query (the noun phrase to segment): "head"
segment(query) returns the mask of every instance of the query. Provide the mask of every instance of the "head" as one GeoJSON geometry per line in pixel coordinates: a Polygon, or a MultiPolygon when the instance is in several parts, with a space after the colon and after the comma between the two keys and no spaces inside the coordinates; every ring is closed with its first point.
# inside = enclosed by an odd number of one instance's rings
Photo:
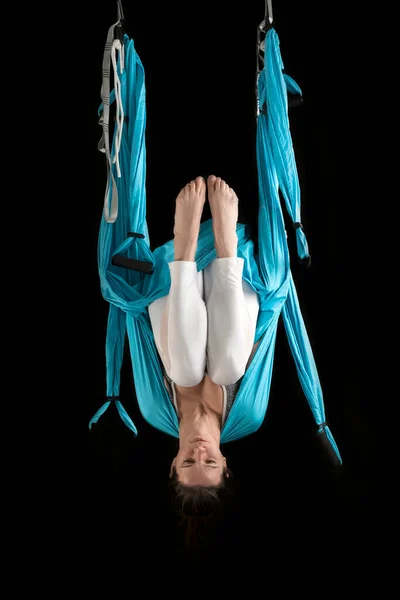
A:
{"type": "Polygon", "coordinates": [[[199,528],[205,529],[209,527],[211,521],[217,521],[217,517],[221,514],[225,497],[229,493],[232,482],[232,472],[228,469],[226,458],[222,455],[218,443],[211,440],[207,442],[195,439],[180,446],[179,450],[171,465],[170,472],[170,489],[174,506],[181,519],[181,524],[185,521],[187,526],[185,540],[185,547],[191,547],[196,546],[198,542],[197,538],[203,537],[199,533],[199,528]]]}
{"type": "Polygon", "coordinates": [[[179,483],[188,486],[194,486],[217,487],[223,484],[224,473],[228,473],[226,459],[222,454],[220,450],[218,441],[212,438],[207,436],[207,440],[203,440],[201,437],[190,437],[180,444],[179,450],[171,465],[170,474],[171,478],[175,469],[179,483]]]}

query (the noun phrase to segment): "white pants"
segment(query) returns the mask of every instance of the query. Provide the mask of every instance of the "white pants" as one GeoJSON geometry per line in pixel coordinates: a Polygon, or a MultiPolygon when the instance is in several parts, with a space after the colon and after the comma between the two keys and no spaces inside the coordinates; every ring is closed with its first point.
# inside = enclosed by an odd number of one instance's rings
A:
{"type": "Polygon", "coordinates": [[[197,262],[177,261],[169,263],[171,282],[169,294],[150,304],[148,308],[156,346],[167,373],[175,384],[186,387],[193,387],[202,381],[206,371],[214,383],[222,385],[232,385],[244,375],[249,358],[253,348],[259,308],[259,296],[242,278],[244,259],[236,257],[214,259],[203,271],[197,272],[197,262]]]}

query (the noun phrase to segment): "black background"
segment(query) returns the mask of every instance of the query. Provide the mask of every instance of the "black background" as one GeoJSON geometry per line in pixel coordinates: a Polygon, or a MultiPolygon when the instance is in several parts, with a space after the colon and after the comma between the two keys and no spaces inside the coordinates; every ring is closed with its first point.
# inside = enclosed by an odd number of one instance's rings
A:
{"type": "MultiPolygon", "coordinates": [[[[343,458],[343,467],[333,469],[316,440],[313,419],[299,384],[283,327],[279,326],[274,370],[268,410],[262,427],[256,434],[221,447],[239,484],[237,507],[209,543],[223,561],[277,559],[300,564],[307,557],[333,572],[347,561],[355,570],[361,556],[370,556],[375,550],[377,449],[372,390],[368,378],[368,342],[362,301],[364,265],[359,184],[366,167],[354,161],[352,149],[363,144],[362,130],[365,122],[354,71],[362,51],[349,15],[323,3],[274,2],[274,19],[286,72],[299,84],[303,92],[303,105],[290,110],[290,123],[302,194],[302,217],[313,261],[309,271],[299,267],[294,251],[294,235],[289,223],[287,228],[292,259],[292,270],[324,393],[326,415],[343,458]]],[[[255,109],[256,29],[264,14],[264,2],[237,3],[207,0],[200,3],[123,3],[126,27],[145,68],[147,107],[147,214],[152,250],[172,238],[175,196],[195,176],[214,174],[226,180],[239,196],[239,221],[250,224],[256,242],[258,200],[255,143],[255,109]]],[[[121,401],[139,429],[137,439],[124,425],[112,405],[88,434],[87,482],[93,558],[138,560],[138,551],[154,560],[182,555],[182,540],[174,518],[168,510],[165,491],[170,463],[177,450],[177,440],[150,427],[142,418],[137,406],[128,357],[122,370],[121,401]]],[[[108,28],[116,19],[116,2],[98,4],[85,57],[84,129],[89,139],[85,150],[90,166],[91,196],[86,211],[90,241],[85,271],[89,288],[90,321],[94,329],[86,375],[93,383],[86,407],[78,416],[87,423],[105,399],[105,337],[108,306],[101,296],[96,261],[97,237],[102,210],[106,172],[104,155],[96,150],[101,134],[97,114],[100,98],[102,56],[108,28]]],[[[206,204],[203,220],[211,217],[206,204]]]]}

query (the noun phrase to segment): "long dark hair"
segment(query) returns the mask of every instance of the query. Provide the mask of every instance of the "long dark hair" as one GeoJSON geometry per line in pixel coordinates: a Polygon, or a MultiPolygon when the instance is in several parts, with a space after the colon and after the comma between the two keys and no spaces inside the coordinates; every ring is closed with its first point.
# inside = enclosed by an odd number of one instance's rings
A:
{"type": "Polygon", "coordinates": [[[192,549],[205,548],[209,534],[213,534],[224,513],[229,509],[232,502],[236,485],[232,472],[226,467],[223,472],[220,481],[217,485],[209,486],[195,485],[189,486],[180,482],[174,466],[168,486],[170,502],[179,520],[178,528],[184,528],[184,549],[192,549]]]}

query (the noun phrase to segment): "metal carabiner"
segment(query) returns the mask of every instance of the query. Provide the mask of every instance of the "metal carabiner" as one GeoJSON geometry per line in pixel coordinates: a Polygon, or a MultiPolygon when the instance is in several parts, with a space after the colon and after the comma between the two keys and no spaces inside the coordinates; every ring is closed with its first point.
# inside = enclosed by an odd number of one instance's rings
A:
{"type": "Polygon", "coordinates": [[[117,9],[118,21],[115,27],[114,28],[114,39],[118,39],[121,43],[122,46],[123,44],[124,36],[125,32],[124,21],[125,19],[121,0],[117,0],[117,9]]]}
{"type": "Polygon", "coordinates": [[[256,80],[255,84],[256,104],[256,116],[258,117],[262,111],[259,106],[258,81],[265,64],[265,38],[267,33],[274,25],[272,7],[272,0],[265,0],[265,12],[263,21],[258,25],[257,30],[256,57],[256,80]],[[261,38],[261,34],[265,34],[262,40],[261,38]]]}

